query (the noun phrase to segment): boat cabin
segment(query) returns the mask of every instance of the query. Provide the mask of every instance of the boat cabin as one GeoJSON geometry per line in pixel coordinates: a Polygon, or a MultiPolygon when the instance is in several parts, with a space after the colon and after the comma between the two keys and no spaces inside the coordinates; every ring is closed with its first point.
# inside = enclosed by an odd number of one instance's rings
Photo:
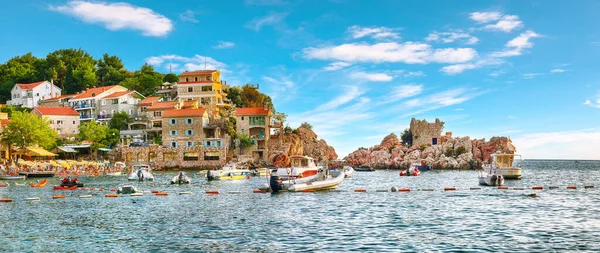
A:
{"type": "Polygon", "coordinates": [[[290,161],[291,167],[311,168],[313,168],[317,167],[314,162],[314,159],[310,157],[304,156],[292,156],[290,157],[291,163],[290,161]]]}
{"type": "Polygon", "coordinates": [[[515,157],[518,157],[519,160],[521,160],[520,155],[512,154],[492,154],[491,157],[492,157],[492,161],[497,167],[502,168],[508,168],[513,167],[514,161],[515,161],[515,157]]]}
{"type": "Polygon", "coordinates": [[[140,170],[140,169],[149,171],[150,170],[150,166],[145,164],[137,164],[139,165],[134,165],[132,166],[132,170],[135,171],[140,170]]]}

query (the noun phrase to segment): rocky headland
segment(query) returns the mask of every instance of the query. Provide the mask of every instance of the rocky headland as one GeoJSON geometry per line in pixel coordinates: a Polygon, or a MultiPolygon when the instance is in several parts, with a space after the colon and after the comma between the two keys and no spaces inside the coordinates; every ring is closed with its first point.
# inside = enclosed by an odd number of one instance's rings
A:
{"type": "Polygon", "coordinates": [[[433,145],[425,145],[408,147],[403,144],[393,132],[384,138],[379,145],[368,148],[360,148],[343,159],[351,166],[368,166],[377,169],[405,169],[416,163],[420,163],[424,161],[435,169],[477,169],[481,168],[483,162],[489,160],[491,154],[497,151],[504,151],[509,145],[510,140],[506,137],[494,137],[487,141],[484,139],[475,139],[471,140],[470,137],[454,138],[449,139],[441,144],[433,145]]]}
{"type": "Polygon", "coordinates": [[[295,131],[283,134],[283,138],[281,142],[274,142],[269,148],[271,152],[270,160],[272,161],[272,165],[276,167],[286,167],[290,165],[290,161],[289,156],[296,155],[303,155],[311,157],[315,160],[316,163],[323,162],[327,163],[337,159],[338,155],[333,147],[328,145],[326,141],[318,138],[317,134],[310,129],[304,127],[300,127],[295,131]]]}

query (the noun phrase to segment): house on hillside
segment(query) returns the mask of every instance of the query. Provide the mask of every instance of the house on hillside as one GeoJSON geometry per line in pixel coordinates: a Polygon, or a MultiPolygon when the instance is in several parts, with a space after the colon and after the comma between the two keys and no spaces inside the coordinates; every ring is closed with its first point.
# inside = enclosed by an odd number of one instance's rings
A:
{"type": "Polygon", "coordinates": [[[49,98],[42,100],[39,101],[39,106],[44,107],[70,107],[69,100],[77,95],[78,94],[70,94],[66,95],[63,95],[56,97],[49,98]]]}
{"type": "Polygon", "coordinates": [[[39,82],[23,84],[19,83],[15,84],[11,90],[11,100],[7,100],[7,104],[12,105],[30,108],[32,108],[39,105],[39,101],[49,98],[61,96],[61,89],[52,82],[44,81],[39,82]]]}
{"type": "Polygon", "coordinates": [[[56,131],[61,138],[71,137],[78,134],[78,129],[80,122],[80,117],[79,113],[72,108],[68,107],[33,107],[35,108],[31,111],[40,118],[44,118],[48,119],[50,123],[50,127],[56,131]]]}
{"type": "Polygon", "coordinates": [[[261,160],[264,160],[268,158],[268,144],[271,133],[271,111],[269,107],[265,105],[264,107],[248,108],[237,108],[235,113],[237,130],[238,135],[245,134],[249,136],[253,141],[254,145],[249,148],[247,148],[253,158],[261,160]]]}
{"type": "Polygon", "coordinates": [[[177,84],[177,99],[188,100],[186,101],[194,100],[198,100],[202,106],[207,105],[216,105],[218,106],[225,105],[224,100],[227,94],[223,91],[228,87],[220,79],[220,70],[201,70],[199,71],[186,71],[179,75],[180,80],[177,84]]]}
{"type": "Polygon", "coordinates": [[[117,112],[126,112],[132,119],[138,115],[138,111],[136,106],[138,102],[144,98],[142,95],[135,91],[131,91],[124,87],[117,85],[113,86],[106,86],[102,87],[88,88],[80,93],[75,94],[75,96],[69,99],[69,105],[79,112],[81,121],[86,121],[95,120],[106,123],[117,112]]]}

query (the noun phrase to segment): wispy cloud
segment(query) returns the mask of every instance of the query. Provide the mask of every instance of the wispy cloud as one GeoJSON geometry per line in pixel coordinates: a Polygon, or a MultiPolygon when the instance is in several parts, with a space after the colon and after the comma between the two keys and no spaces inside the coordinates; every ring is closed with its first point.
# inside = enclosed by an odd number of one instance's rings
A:
{"type": "Polygon", "coordinates": [[[245,0],[246,5],[266,6],[279,6],[288,4],[286,1],[282,0],[245,0]]]}
{"type": "Polygon", "coordinates": [[[497,77],[505,73],[502,71],[494,71],[490,73],[489,76],[493,77],[497,77]]]}
{"type": "Polygon", "coordinates": [[[464,41],[465,44],[476,44],[479,40],[477,37],[473,36],[468,33],[462,31],[459,31],[455,32],[434,32],[428,35],[425,39],[427,41],[433,41],[437,42],[439,41],[445,43],[450,43],[454,42],[458,40],[464,41]]]}
{"type": "Polygon", "coordinates": [[[511,119],[515,119],[518,117],[510,115],[506,118],[511,119]]]}
{"type": "Polygon", "coordinates": [[[413,72],[408,72],[405,74],[403,75],[406,77],[416,77],[425,76],[425,73],[422,71],[415,71],[413,72]]]}
{"type": "Polygon", "coordinates": [[[503,51],[492,53],[492,57],[506,57],[522,55],[524,50],[533,47],[533,43],[529,39],[541,37],[541,35],[534,32],[530,30],[527,30],[515,38],[506,43],[505,48],[503,51]]]}
{"type": "Polygon", "coordinates": [[[499,12],[474,12],[470,14],[470,18],[475,21],[481,24],[488,23],[494,21],[498,21],[493,24],[488,24],[484,26],[484,29],[491,30],[506,32],[510,32],[515,29],[522,27],[523,25],[518,16],[514,15],[504,15],[499,12]]]}
{"type": "Polygon", "coordinates": [[[344,92],[339,95],[328,102],[320,106],[315,110],[318,111],[322,111],[334,109],[339,107],[357,98],[363,94],[365,93],[364,89],[361,89],[357,86],[345,86],[344,88],[344,92]]]}
{"type": "Polygon", "coordinates": [[[408,109],[411,111],[407,113],[401,117],[406,117],[441,108],[459,104],[470,100],[486,92],[475,89],[456,88],[449,90],[435,93],[425,97],[417,98],[406,101],[401,105],[401,108],[408,109]]]}
{"type": "Polygon", "coordinates": [[[566,70],[559,68],[555,68],[557,69],[553,69],[549,72],[554,73],[561,73],[566,72],[566,70]]]}
{"type": "Polygon", "coordinates": [[[474,13],[470,13],[470,18],[475,21],[479,23],[486,23],[500,19],[502,17],[502,13],[498,12],[472,12],[474,13]]]}
{"type": "Polygon", "coordinates": [[[394,77],[391,76],[385,73],[370,73],[359,71],[358,72],[354,72],[350,74],[350,77],[354,79],[360,80],[364,80],[376,82],[387,82],[393,80],[394,77]]]}
{"type": "Polygon", "coordinates": [[[333,71],[342,69],[351,65],[350,63],[344,62],[332,62],[327,66],[323,68],[323,70],[328,71],[333,71]]]}
{"type": "Polygon", "coordinates": [[[186,11],[180,14],[179,15],[179,19],[185,22],[199,23],[198,22],[198,21],[195,17],[195,13],[191,10],[186,10],[186,11]]]}
{"type": "Polygon", "coordinates": [[[517,151],[526,157],[524,158],[536,158],[541,159],[545,158],[560,159],[600,159],[600,154],[596,148],[596,144],[600,142],[600,129],[592,128],[590,129],[583,129],[567,131],[550,132],[525,134],[512,139],[514,144],[519,150],[517,151]],[[568,149],[570,152],[563,152],[568,149]]]}
{"type": "Polygon", "coordinates": [[[446,66],[439,70],[449,75],[452,75],[459,74],[467,70],[477,69],[482,67],[495,65],[499,65],[504,63],[504,60],[487,57],[486,57],[470,63],[465,63],[457,64],[446,66]]]}
{"type": "Polygon", "coordinates": [[[127,29],[140,31],[144,36],[164,36],[171,32],[173,28],[172,21],[166,17],[157,13],[150,9],[121,2],[116,3],[77,1],[69,1],[66,5],[50,6],[50,10],[66,14],[79,19],[87,23],[101,24],[106,28],[113,31],[127,29]]]}
{"type": "Polygon", "coordinates": [[[600,108],[600,91],[598,91],[595,98],[591,99],[593,100],[588,99],[584,102],[584,106],[585,105],[595,108],[600,108]]]}
{"type": "Polygon", "coordinates": [[[522,78],[528,79],[532,79],[541,75],[540,73],[528,73],[521,75],[524,77],[522,78]]]}
{"type": "Polygon", "coordinates": [[[259,17],[254,19],[245,25],[246,28],[251,29],[255,31],[259,31],[265,26],[271,25],[275,25],[283,21],[288,15],[288,13],[284,12],[273,12],[268,15],[263,17],[259,17]]]}
{"type": "Polygon", "coordinates": [[[423,64],[431,62],[448,63],[453,63],[466,62],[476,57],[477,53],[473,48],[457,48],[433,49],[429,44],[409,42],[403,43],[389,42],[372,44],[364,43],[351,43],[334,46],[311,47],[303,49],[303,56],[308,59],[332,60],[336,61],[353,62],[372,62],[377,63],[388,62],[392,62],[414,64],[423,64]]]}
{"type": "Polygon", "coordinates": [[[366,37],[370,37],[374,39],[400,39],[400,35],[396,32],[400,29],[395,28],[381,27],[363,27],[354,25],[348,28],[347,32],[351,35],[352,38],[356,39],[366,37]]]}
{"type": "Polygon", "coordinates": [[[235,45],[235,43],[227,41],[219,41],[217,45],[214,46],[214,48],[221,49],[234,47],[235,45]]]}
{"type": "Polygon", "coordinates": [[[177,55],[170,55],[152,56],[147,58],[146,61],[149,64],[154,66],[158,68],[162,67],[166,70],[170,69],[175,72],[209,69],[220,70],[224,72],[228,71],[226,69],[227,65],[212,58],[211,57],[199,55],[197,54],[192,57],[188,57],[177,55]]]}

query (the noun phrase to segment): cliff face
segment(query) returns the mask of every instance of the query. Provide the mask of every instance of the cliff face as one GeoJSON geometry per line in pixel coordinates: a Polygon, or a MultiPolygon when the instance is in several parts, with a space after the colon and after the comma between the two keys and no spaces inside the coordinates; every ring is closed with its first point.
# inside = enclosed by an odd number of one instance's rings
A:
{"type": "Polygon", "coordinates": [[[378,169],[384,169],[388,168],[403,169],[408,168],[412,164],[424,161],[438,169],[467,169],[480,168],[483,161],[488,161],[491,154],[497,151],[505,149],[509,144],[509,139],[505,137],[495,137],[486,142],[485,139],[477,140],[472,140],[468,137],[450,139],[442,144],[429,146],[424,148],[414,146],[410,148],[403,146],[396,135],[392,133],[384,138],[380,144],[367,149],[363,148],[357,150],[349,154],[345,159],[351,166],[368,166],[378,169]]]}
{"type": "Polygon", "coordinates": [[[297,134],[295,133],[285,134],[283,138],[283,144],[277,147],[273,147],[271,153],[271,161],[273,161],[273,166],[280,167],[284,167],[289,166],[290,163],[289,156],[296,155],[305,155],[314,158],[316,163],[323,161],[326,162],[336,160],[338,156],[334,148],[328,145],[326,141],[322,139],[318,139],[316,134],[311,130],[306,128],[300,127],[297,134]]]}

